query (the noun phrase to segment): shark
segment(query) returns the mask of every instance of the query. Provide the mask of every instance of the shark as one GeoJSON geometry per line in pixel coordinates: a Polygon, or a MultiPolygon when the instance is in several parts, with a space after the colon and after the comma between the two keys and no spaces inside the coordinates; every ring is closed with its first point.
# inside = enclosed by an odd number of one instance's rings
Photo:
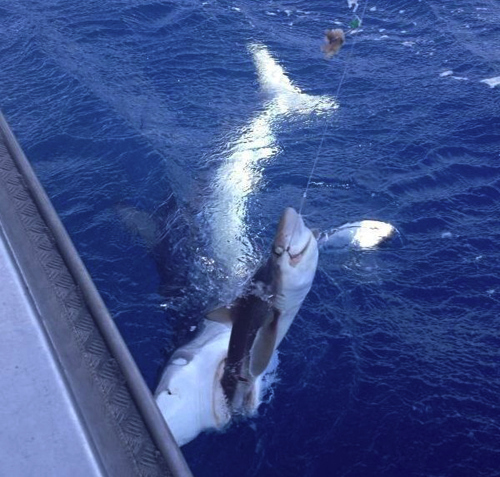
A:
{"type": "Polygon", "coordinates": [[[398,231],[390,224],[371,220],[349,223],[323,233],[309,229],[295,209],[288,207],[284,211],[279,222],[269,255],[266,260],[255,272],[244,290],[230,305],[220,307],[207,314],[196,337],[173,353],[163,372],[155,393],[155,400],[175,439],[180,446],[187,444],[205,430],[221,430],[228,426],[233,418],[251,417],[255,414],[262,400],[264,391],[263,378],[271,363],[274,354],[287,333],[312,286],[317,268],[320,248],[332,248],[371,249],[391,238],[398,231]]]}
{"type": "Polygon", "coordinates": [[[245,415],[257,400],[253,389],[256,379],[266,371],[272,356],[286,334],[312,285],[318,262],[318,247],[315,234],[305,225],[303,218],[291,207],[285,209],[278,226],[270,256],[264,265],[255,273],[245,294],[237,299],[230,307],[217,310],[208,315],[210,319],[220,318],[232,324],[232,331],[221,382],[225,395],[233,413],[245,415]]]}
{"type": "Polygon", "coordinates": [[[181,446],[189,442],[205,429],[223,429],[234,416],[247,417],[255,413],[261,401],[262,377],[268,367],[272,357],[290,327],[313,283],[318,261],[318,246],[315,233],[306,226],[301,216],[292,208],[286,208],[279,222],[268,259],[255,273],[242,294],[230,306],[220,308],[208,314],[201,331],[192,341],[176,350],[167,364],[155,393],[155,399],[177,442],[181,446]]]}
{"type": "Polygon", "coordinates": [[[397,245],[402,243],[402,237],[398,229],[391,224],[376,220],[363,220],[355,222],[347,223],[327,231],[322,232],[318,234],[318,244],[320,249],[333,250],[345,249],[360,250],[365,250],[374,249],[384,244],[391,243],[397,245]]]}
{"type": "Polygon", "coordinates": [[[204,431],[223,430],[235,419],[252,417],[256,413],[265,393],[264,378],[272,363],[278,347],[285,337],[312,286],[317,268],[320,249],[336,249],[346,247],[355,249],[374,248],[395,233],[391,224],[374,221],[353,222],[321,234],[307,227],[302,216],[292,207],[284,209],[267,257],[258,265],[248,230],[248,200],[261,186],[264,166],[281,154],[276,135],[283,124],[292,125],[294,118],[330,114],[339,107],[334,98],[328,95],[310,96],[292,82],[265,45],[252,43],[248,48],[255,66],[258,80],[266,99],[255,115],[242,127],[236,130],[234,139],[230,139],[223,151],[202,211],[204,234],[210,238],[210,250],[199,259],[223,271],[221,282],[226,293],[219,293],[218,299],[225,304],[202,316],[197,335],[190,341],[175,350],[166,364],[154,394],[156,402],[174,437],[180,446],[187,444],[204,431]]]}

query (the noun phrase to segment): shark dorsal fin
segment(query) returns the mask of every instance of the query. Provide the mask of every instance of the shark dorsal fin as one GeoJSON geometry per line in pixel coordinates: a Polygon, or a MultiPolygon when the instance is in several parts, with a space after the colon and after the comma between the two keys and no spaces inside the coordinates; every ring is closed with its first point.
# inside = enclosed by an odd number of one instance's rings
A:
{"type": "Polygon", "coordinates": [[[206,316],[208,320],[217,322],[225,324],[231,324],[233,320],[232,319],[231,309],[224,306],[222,306],[208,313],[206,316]]]}

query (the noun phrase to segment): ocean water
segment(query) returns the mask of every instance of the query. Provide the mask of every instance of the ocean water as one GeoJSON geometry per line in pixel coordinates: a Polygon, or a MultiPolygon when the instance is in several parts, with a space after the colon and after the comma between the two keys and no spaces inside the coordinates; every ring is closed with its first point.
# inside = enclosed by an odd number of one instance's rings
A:
{"type": "Polygon", "coordinates": [[[306,223],[321,230],[367,217],[393,223],[405,238],[402,246],[362,252],[323,252],[313,288],[280,350],[276,380],[255,418],[234,424],[223,433],[205,433],[182,449],[196,476],[500,476],[500,220],[500,90],[480,81],[500,75],[500,4],[495,0],[359,0],[358,16],[363,17],[362,30],[349,35],[340,54],[327,61],[319,50],[325,28],[346,27],[355,18],[346,1],[147,1],[0,1],[0,105],[51,198],[152,391],[170,352],[193,335],[207,307],[228,299],[255,264],[265,256],[284,205],[298,207],[314,160],[318,158],[304,210],[306,223]],[[262,44],[304,94],[337,99],[338,108],[316,113],[267,115],[272,102],[261,87],[248,45],[262,44]],[[242,251],[241,268],[232,274],[223,263],[233,249],[242,251]],[[236,217],[237,235],[226,249],[222,246],[229,218],[236,217]],[[238,163],[250,154],[257,158],[244,174],[238,163]],[[234,183],[224,167],[234,165],[240,173],[234,183]],[[268,139],[256,147],[247,136],[259,137],[259,130],[268,139]],[[140,222],[147,233],[137,234],[130,227],[140,222]]]}

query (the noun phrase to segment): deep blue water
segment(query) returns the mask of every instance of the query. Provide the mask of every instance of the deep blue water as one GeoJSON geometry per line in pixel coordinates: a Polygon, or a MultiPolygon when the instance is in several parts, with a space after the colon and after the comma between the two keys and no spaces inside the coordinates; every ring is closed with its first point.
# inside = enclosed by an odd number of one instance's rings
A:
{"type": "Polygon", "coordinates": [[[234,425],[225,432],[202,435],[183,449],[194,473],[199,476],[500,476],[500,222],[500,90],[479,81],[500,75],[500,4],[495,0],[369,0],[362,28],[330,62],[320,52],[323,31],[338,21],[344,26],[354,17],[345,0],[319,1],[87,1],[46,1],[0,2],[0,105],[43,182],[152,390],[170,352],[182,342],[224,285],[217,273],[199,266],[199,258],[212,256],[201,212],[213,192],[214,177],[234,136],[263,108],[264,100],[246,44],[257,41],[266,45],[294,83],[308,94],[334,96],[344,71],[338,110],[326,116],[281,121],[275,132],[278,151],[258,172],[263,176],[248,196],[245,230],[255,247],[256,259],[264,255],[284,205],[298,206],[324,130],[325,138],[304,211],[308,225],[322,229],[367,217],[394,223],[406,238],[402,247],[369,252],[323,253],[312,291],[280,349],[278,379],[256,418],[234,425]],[[156,217],[167,238],[156,255],[124,226],[118,210],[131,205],[156,217]]]}

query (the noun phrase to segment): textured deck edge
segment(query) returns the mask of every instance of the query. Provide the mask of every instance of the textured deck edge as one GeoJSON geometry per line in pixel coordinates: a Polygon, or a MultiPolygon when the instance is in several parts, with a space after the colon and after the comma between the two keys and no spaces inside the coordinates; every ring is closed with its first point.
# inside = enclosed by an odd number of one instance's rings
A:
{"type": "Polygon", "coordinates": [[[191,476],[189,469],[116,327],[61,222],[4,118],[0,112],[0,188],[3,192],[0,207],[0,219],[27,286],[39,310],[44,326],[57,354],[69,386],[97,453],[109,475],[172,476],[191,476]],[[115,438],[121,451],[116,450],[115,438]]]}

